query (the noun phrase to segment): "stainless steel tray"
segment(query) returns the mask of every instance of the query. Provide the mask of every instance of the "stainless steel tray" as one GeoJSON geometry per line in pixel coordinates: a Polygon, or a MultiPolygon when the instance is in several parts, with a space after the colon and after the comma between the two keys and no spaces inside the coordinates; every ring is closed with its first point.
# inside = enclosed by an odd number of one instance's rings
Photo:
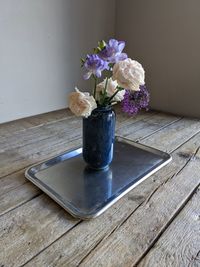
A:
{"type": "Polygon", "coordinates": [[[93,170],[88,168],[82,158],[82,148],[78,148],[66,152],[39,164],[33,166],[26,170],[25,175],[28,179],[42,190],[58,203],[73,216],[83,219],[89,219],[98,216],[124,195],[140,183],[159,169],[171,161],[171,155],[153,148],[148,147],[120,137],[116,137],[113,161],[108,169],[99,171],[93,170]]]}

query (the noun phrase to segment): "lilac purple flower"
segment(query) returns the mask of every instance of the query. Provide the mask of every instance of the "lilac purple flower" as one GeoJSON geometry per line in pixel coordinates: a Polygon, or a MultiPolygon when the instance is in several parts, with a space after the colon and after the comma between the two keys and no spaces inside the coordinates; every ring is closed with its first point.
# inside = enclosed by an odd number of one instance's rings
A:
{"type": "Polygon", "coordinates": [[[148,106],[150,98],[149,92],[148,91],[145,85],[141,85],[143,86],[140,86],[140,91],[137,91],[133,92],[126,89],[126,91],[124,97],[124,98],[121,103],[122,105],[122,110],[130,115],[134,115],[138,113],[141,109],[145,109],[148,110],[148,106]]]}
{"type": "Polygon", "coordinates": [[[96,54],[91,54],[93,55],[87,55],[86,62],[85,60],[84,66],[87,70],[87,72],[83,76],[85,80],[89,79],[92,74],[94,74],[97,78],[101,77],[101,72],[106,69],[108,70],[109,69],[108,64],[108,62],[107,62],[102,59],[96,54]]]}
{"type": "Polygon", "coordinates": [[[104,60],[109,62],[110,63],[115,63],[119,61],[121,61],[127,58],[127,54],[122,52],[125,46],[125,42],[123,41],[118,41],[114,39],[110,39],[108,43],[103,50],[99,52],[99,56],[104,60]]]}

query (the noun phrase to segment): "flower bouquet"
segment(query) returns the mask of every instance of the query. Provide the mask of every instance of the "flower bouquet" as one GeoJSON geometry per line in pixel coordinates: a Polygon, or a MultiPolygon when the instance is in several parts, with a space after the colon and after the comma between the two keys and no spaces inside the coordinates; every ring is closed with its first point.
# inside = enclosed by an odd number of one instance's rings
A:
{"type": "Polygon", "coordinates": [[[94,88],[92,94],[86,92],[82,92],[77,88],[75,88],[75,92],[69,93],[69,107],[74,114],[83,117],[83,158],[89,166],[95,169],[103,169],[109,166],[112,160],[115,128],[115,113],[111,106],[121,101],[122,111],[134,116],[142,109],[147,109],[149,101],[149,94],[145,84],[145,73],[142,65],[138,62],[129,58],[126,53],[123,53],[125,42],[112,39],[110,39],[108,43],[102,40],[94,50],[93,54],[87,55],[86,58],[81,58],[82,66],[86,70],[83,76],[85,80],[92,78],[94,81],[94,88]],[[101,77],[103,81],[100,81],[101,77]]]}

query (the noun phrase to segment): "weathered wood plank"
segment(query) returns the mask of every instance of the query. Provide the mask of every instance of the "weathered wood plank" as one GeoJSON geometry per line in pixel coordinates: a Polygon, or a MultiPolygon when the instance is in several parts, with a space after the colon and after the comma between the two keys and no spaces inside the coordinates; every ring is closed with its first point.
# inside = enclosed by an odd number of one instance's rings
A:
{"type": "Polygon", "coordinates": [[[69,110],[70,109],[64,109],[56,111],[55,111],[26,118],[13,121],[1,124],[0,125],[0,136],[12,135],[13,133],[26,130],[32,128],[41,126],[46,124],[65,119],[66,118],[68,118],[73,115],[72,114],[69,110]]]}
{"type": "Polygon", "coordinates": [[[48,245],[55,241],[55,237],[60,237],[75,225],[78,223],[78,220],[74,219],[69,215],[59,206],[45,195],[41,195],[16,210],[9,212],[9,216],[3,215],[0,219],[0,238],[1,242],[0,259],[0,266],[19,266],[32,256],[43,249],[48,245]]]}
{"type": "Polygon", "coordinates": [[[195,194],[168,228],[147,255],[143,258],[138,267],[161,267],[187,266],[189,267],[200,266],[200,205],[199,201],[200,197],[200,187],[195,194]]]}
{"type": "MultiPolygon", "coordinates": [[[[7,194],[0,195],[0,216],[21,205],[34,198],[42,193],[38,188],[29,182],[26,182],[26,183],[6,193],[7,194]]],[[[24,176],[24,174],[21,175],[24,176]]]]}
{"type": "MultiPolygon", "coordinates": [[[[127,195],[120,200],[104,214],[94,220],[87,222],[83,222],[61,238],[26,265],[29,266],[77,266],[90,251],[104,239],[105,239],[123,223],[151,194],[158,187],[162,185],[171,177],[182,169],[195,152],[200,143],[200,134],[173,153],[173,160],[171,164],[162,169],[156,174],[142,183],[142,184],[133,190],[127,195]]],[[[119,267],[124,265],[115,265],[119,267]]],[[[95,266],[101,266],[100,264],[95,266]]]]}
{"type": "Polygon", "coordinates": [[[81,143],[81,134],[79,129],[70,130],[68,134],[66,129],[66,133],[60,132],[55,136],[39,141],[35,143],[26,145],[19,148],[13,149],[8,150],[0,154],[0,177],[4,176],[26,167],[40,161],[44,160],[53,156],[60,153],[64,152],[64,151],[80,145],[81,143]]]}
{"type": "MultiPolygon", "coordinates": [[[[0,136],[9,135],[19,131],[23,131],[31,128],[43,126],[43,125],[56,122],[62,120],[69,119],[69,118],[74,116],[71,111],[68,108],[45,113],[34,116],[29,117],[20,119],[5,123],[0,124],[0,136]]],[[[115,109],[117,114],[121,113],[121,109],[119,105],[115,105],[114,108],[115,109]]],[[[126,120],[131,118],[127,115],[122,113],[122,120],[126,120]]],[[[150,113],[159,113],[154,111],[150,111],[150,113]]],[[[146,114],[146,112],[141,112],[141,114],[146,114]]]]}
{"type": "MultiPolygon", "coordinates": [[[[13,121],[1,124],[0,125],[0,137],[13,135],[13,133],[14,133],[27,130],[31,128],[40,127],[46,124],[49,124],[67,119],[74,117],[74,116],[71,111],[67,108],[65,109],[59,110],[42,114],[36,115],[38,116],[33,116],[13,121]]],[[[121,120],[125,121],[130,119],[130,116],[126,115],[126,114],[121,113],[121,109],[120,106],[114,106],[114,110],[115,109],[117,114],[122,114],[121,119],[121,120]]],[[[151,114],[156,113],[158,112],[150,111],[151,114]]],[[[146,114],[144,112],[140,114],[146,114]]]]}
{"type": "MultiPolygon", "coordinates": [[[[68,149],[68,148],[65,144],[70,141],[81,137],[81,119],[74,116],[63,121],[55,122],[49,125],[43,125],[39,127],[33,129],[29,129],[23,132],[17,132],[10,136],[6,137],[0,139],[0,176],[5,175],[29,165],[42,160],[46,157],[40,157],[41,151],[44,145],[44,150],[47,149],[47,158],[54,154],[48,152],[51,150],[50,144],[56,146],[63,142],[63,146],[62,150],[59,149],[56,154],[68,149]],[[29,158],[29,154],[31,159],[25,165],[21,164],[21,160],[29,158]],[[9,165],[13,165],[13,160],[14,162],[15,168],[11,169],[9,165]],[[33,150],[35,150],[36,155],[34,156],[33,150]],[[33,157],[37,159],[33,160],[33,157]]],[[[136,121],[140,119],[140,116],[137,117],[136,121]]],[[[123,121],[122,126],[125,124],[123,121]]],[[[144,115],[143,113],[142,117],[143,119],[144,115]]]]}
{"type": "MultiPolygon", "coordinates": [[[[26,197],[28,197],[28,195],[25,195],[22,199],[21,196],[22,194],[19,193],[19,199],[15,198],[15,202],[11,199],[10,201],[10,196],[12,195],[8,194],[1,197],[6,199],[6,206],[4,202],[2,202],[2,207],[0,203],[0,210],[2,214],[6,212],[11,209],[15,208],[16,207],[20,204],[27,201],[26,197]],[[10,202],[10,206],[9,204],[10,202]]],[[[15,189],[14,184],[19,187],[20,183],[21,182],[17,183],[18,179],[18,177],[14,178],[15,176],[15,174],[14,174],[10,176],[12,177],[7,177],[10,179],[3,178],[2,189],[3,192],[3,187],[7,186],[9,189],[9,184],[12,184],[13,181],[13,179],[15,179],[15,183],[13,183],[13,185],[10,186],[13,191],[14,187],[15,189]]],[[[23,176],[23,170],[22,172],[20,171],[19,177],[23,176]]],[[[21,184],[25,183],[24,182],[23,178],[20,178],[22,182],[21,184]]],[[[32,194],[33,190],[31,190],[30,195],[30,199],[32,196],[32,194]]],[[[56,145],[57,152],[60,146],[56,145]]],[[[23,190],[23,186],[19,188],[19,190],[23,190]]],[[[27,159],[28,158],[25,158],[25,163],[27,159]]],[[[75,144],[73,141],[73,145],[75,146],[75,144]]],[[[0,186],[1,184],[1,178],[0,180],[0,186]]],[[[62,147],[61,145],[61,151],[62,149],[63,145],[62,147]]],[[[51,153],[52,151],[52,146],[51,148],[51,153]]],[[[25,186],[25,191],[26,189],[26,184],[25,186]]],[[[143,121],[142,124],[143,126],[143,121]]],[[[193,135],[193,130],[192,133],[193,135]]],[[[67,143],[66,146],[67,148],[67,143]]],[[[159,117],[158,118],[159,120],[159,117]]],[[[184,132],[183,133],[184,135],[184,132]]],[[[69,147],[69,144],[68,145],[69,147]]],[[[5,189],[6,191],[6,188],[5,189]]]]}
{"type": "Polygon", "coordinates": [[[25,169],[24,169],[20,171],[10,175],[4,177],[0,179],[0,195],[1,195],[5,194],[14,189],[15,189],[20,186],[27,182],[27,180],[25,178],[24,173],[25,169]]]}
{"type": "Polygon", "coordinates": [[[145,138],[146,135],[150,135],[155,133],[156,131],[176,122],[181,119],[179,116],[174,116],[166,114],[160,113],[158,113],[153,116],[149,117],[145,117],[138,122],[136,122],[133,126],[132,124],[126,125],[126,127],[125,128],[121,128],[115,132],[118,135],[122,135],[131,139],[138,140],[141,138],[145,138]]]}
{"type": "Polygon", "coordinates": [[[163,185],[158,187],[150,197],[115,231],[106,239],[101,242],[90,254],[90,255],[83,260],[80,266],[128,266],[135,266],[145,253],[155,242],[171,221],[194,193],[200,184],[200,151],[198,149],[192,160],[190,160],[183,170],[171,179],[170,179],[163,185]]]}
{"type": "MultiPolygon", "coordinates": [[[[174,124],[170,125],[167,127],[156,133],[148,138],[145,138],[145,140],[141,140],[141,144],[146,144],[150,146],[152,146],[158,149],[163,149],[166,151],[170,152],[175,149],[176,149],[179,142],[178,139],[182,143],[186,142],[190,137],[191,135],[191,130],[193,129],[194,134],[200,131],[200,120],[196,119],[189,119],[185,118],[182,120],[178,121],[174,124]],[[167,138],[168,144],[167,148],[163,146],[163,144],[167,138]]],[[[131,137],[130,135],[129,138],[131,137]]]]}
{"type": "Polygon", "coordinates": [[[22,132],[17,132],[12,134],[12,135],[0,138],[0,148],[2,152],[5,152],[12,149],[23,147],[30,144],[37,144],[38,141],[41,141],[57,135],[62,133],[68,135],[70,135],[73,130],[80,129],[81,125],[81,118],[70,117],[69,118],[65,118],[65,120],[55,122],[50,124],[46,124],[39,127],[32,128],[22,132]]]}
{"type": "MultiPolygon", "coordinates": [[[[142,112],[140,113],[136,116],[129,116],[123,113],[119,113],[119,111],[117,111],[116,114],[116,131],[119,131],[120,129],[124,129],[124,127],[129,127],[127,126],[132,125],[139,121],[146,120],[147,120],[152,117],[157,116],[158,112],[151,111],[149,112],[142,112]]],[[[171,116],[170,119],[174,121],[176,117],[175,116],[171,116]]],[[[167,124],[167,121],[166,122],[167,124]]]]}
{"type": "MultiPolygon", "coordinates": [[[[74,116],[68,116],[63,120],[55,121],[49,124],[43,124],[39,127],[32,128],[25,131],[16,132],[9,136],[1,137],[0,140],[0,151],[3,152],[7,150],[13,150],[17,148],[31,144],[37,144],[38,141],[44,140],[62,133],[68,135],[72,134],[76,129],[81,132],[82,119],[74,116]]],[[[151,117],[156,113],[150,112],[148,113],[142,113],[135,117],[127,117],[121,116],[121,115],[117,116],[117,128],[123,127],[141,120],[146,119],[146,120],[151,117]]],[[[172,121],[176,119],[172,116],[167,119],[172,121]]],[[[165,121],[163,118],[163,124],[165,121]]]]}
{"type": "Polygon", "coordinates": [[[13,174],[0,179],[0,216],[9,211],[26,202],[30,200],[34,197],[35,197],[42,192],[41,191],[27,180],[24,175],[24,169],[20,171],[13,174]]]}
{"type": "MultiPolygon", "coordinates": [[[[28,130],[23,133],[16,133],[16,135],[2,141],[2,145],[0,147],[0,177],[7,175],[13,172],[45,159],[54,155],[62,152],[66,150],[70,147],[71,149],[70,142],[76,139],[77,140],[81,138],[81,120],[74,117],[67,122],[60,122],[49,125],[45,125],[42,127],[36,129],[32,129],[28,130]]],[[[136,122],[138,127],[140,119],[144,119],[144,114],[142,114],[133,120],[133,126],[136,122]]],[[[124,121],[121,125],[125,130],[126,126],[124,121]]],[[[174,116],[170,116],[170,120],[174,122],[174,116]]],[[[81,139],[75,143],[79,145],[81,144],[81,139]]],[[[146,129],[148,129],[148,119],[146,122],[146,129]]],[[[146,121],[142,122],[142,127],[145,127],[145,122],[146,121]]],[[[166,123],[169,123],[169,119],[168,117],[166,123]]],[[[128,124],[132,123],[131,121],[127,121],[128,124]]],[[[152,128],[148,130],[152,133],[152,128]]],[[[155,117],[157,116],[155,113],[155,117]]]]}
{"type": "MultiPolygon", "coordinates": [[[[27,201],[33,197],[34,193],[38,193],[36,190],[36,192],[32,189],[31,185],[26,185],[22,186],[26,181],[24,177],[24,173],[25,169],[23,169],[16,173],[14,173],[5,177],[0,179],[0,193],[2,201],[0,201],[0,214],[2,214],[11,210],[19,205],[23,204],[22,203],[27,201]],[[28,195],[27,187],[28,188],[30,188],[30,195],[28,195]],[[15,198],[12,197],[12,193],[15,193],[15,198]],[[26,194],[22,194],[23,190],[25,190],[26,194]],[[7,193],[12,190],[13,192],[11,193],[7,193]],[[18,187],[20,187],[16,190],[14,189],[18,187]]],[[[141,119],[145,117],[153,116],[155,113],[153,112],[149,114],[141,114],[141,119]]],[[[139,120],[138,118],[133,120],[129,117],[129,120],[132,120],[126,123],[134,123],[134,122],[139,120]]],[[[72,147],[68,145],[67,144],[66,149],[70,148],[72,147]]],[[[36,137],[38,133],[38,128],[35,135],[36,137]]],[[[74,124],[77,124],[72,122],[72,126],[74,127],[74,124]]],[[[123,127],[124,123],[124,122],[120,124],[123,127]]],[[[75,144],[71,144],[73,148],[75,144]]],[[[61,151],[56,150],[57,153],[61,151]]],[[[17,134],[18,138],[21,135],[18,136],[18,132],[17,134]]],[[[32,134],[31,137],[33,136],[32,134]]],[[[23,143],[23,138],[22,141],[23,143]]],[[[58,145],[57,148],[58,150],[58,145]]]]}
{"type": "MultiPolygon", "coordinates": [[[[122,223],[127,216],[133,211],[133,207],[135,206],[133,204],[134,200],[137,205],[136,204],[135,208],[143,201],[148,194],[148,193],[152,191],[152,187],[149,192],[148,189],[148,185],[147,188],[147,194],[141,197],[141,192],[139,191],[135,191],[133,192],[138,192],[138,197],[135,197],[135,195],[130,196],[130,198],[128,201],[130,206],[128,207],[130,208],[125,215],[122,216],[117,223],[118,224],[113,224],[114,227],[116,227],[121,223],[122,223]]],[[[27,255],[29,255],[27,253],[21,261],[25,262],[36,255],[37,253],[41,251],[41,247],[44,248],[50,244],[49,237],[47,237],[47,240],[42,240],[42,245],[41,245],[39,240],[38,250],[33,250],[33,255],[32,253],[29,258],[27,255]]],[[[11,213],[14,214],[19,214],[17,213],[23,214],[24,217],[26,215],[23,213],[27,211],[25,210],[24,212],[24,206],[27,205],[28,207],[30,202],[31,204],[39,198],[34,199],[28,203],[16,209],[1,217],[9,223],[10,221],[9,216],[11,213]]],[[[110,214],[108,217],[107,224],[109,224],[112,226],[111,222],[112,218],[111,217],[114,211],[114,206],[112,211],[112,209],[109,210],[110,214]],[[108,219],[111,218],[110,220],[108,219]]],[[[118,210],[124,209],[124,205],[127,200],[127,198],[125,202],[124,201],[121,207],[119,203],[119,208],[117,208],[116,215],[117,217],[119,212],[118,210]]],[[[18,246],[20,246],[20,238],[17,239],[16,238],[13,247],[18,246]]],[[[58,238],[60,238],[60,232],[57,234],[53,234],[52,241],[54,237],[54,241],[58,238]]],[[[89,248],[93,248],[96,241],[94,239],[91,244],[91,242],[89,242],[89,248]]],[[[49,223],[50,227],[54,228],[55,227],[53,219],[49,221],[49,223]]],[[[45,156],[47,155],[46,150],[50,152],[49,145],[44,148],[45,156]]],[[[9,259],[11,263],[15,261],[15,256],[13,259],[11,254],[9,258],[9,259]]],[[[26,239],[30,241],[32,237],[30,233],[26,237],[26,239]]],[[[156,186],[157,180],[159,185],[159,180],[154,176],[154,183],[156,186]]],[[[41,221],[43,221],[42,210],[39,211],[41,217],[39,217],[41,221]]],[[[106,227],[107,231],[106,233],[110,233],[109,231],[113,231],[114,230],[113,226],[110,230],[106,227]]],[[[27,248],[23,242],[21,250],[22,249],[26,250],[27,248]]],[[[101,235],[97,237],[99,238],[98,241],[102,239],[102,233],[101,231],[101,235]]],[[[192,127],[191,132],[191,137],[194,133],[194,130],[192,127]]],[[[86,249],[88,251],[84,250],[84,254],[91,250],[86,249]]],[[[97,225],[95,229],[96,232],[99,226],[100,225],[97,225]]],[[[27,224],[27,228],[29,228],[30,224],[27,224]]],[[[7,243],[9,239],[9,236],[7,236],[7,243]]],[[[181,143],[180,140],[178,140],[180,146],[181,143]]],[[[57,146],[55,143],[55,151],[57,146]]],[[[46,209],[45,205],[44,205],[43,209],[46,209]]],[[[56,213],[55,209],[52,213],[56,213]]],[[[29,249],[32,249],[30,244],[29,249]]],[[[172,171],[168,171],[169,174],[172,171]]],[[[165,177],[162,178],[165,180],[165,177]]],[[[32,209],[32,206],[29,208],[32,209]]],[[[71,251],[74,253],[74,250],[71,251]]],[[[17,190],[15,193],[17,194],[17,190]]],[[[53,216],[52,214],[52,218],[54,218],[53,216]]],[[[106,232],[103,232],[104,235],[105,233],[106,232]]],[[[58,150],[61,149],[60,147],[58,150]]],[[[58,224],[57,227],[59,227],[58,224]]],[[[184,130],[183,133],[184,135],[184,130]]],[[[145,193],[145,188],[144,191],[145,193]]],[[[1,219],[0,221],[1,224],[1,219]]],[[[19,225],[20,227],[20,222],[19,225]]],[[[75,234],[74,237],[75,239],[75,234]]]]}

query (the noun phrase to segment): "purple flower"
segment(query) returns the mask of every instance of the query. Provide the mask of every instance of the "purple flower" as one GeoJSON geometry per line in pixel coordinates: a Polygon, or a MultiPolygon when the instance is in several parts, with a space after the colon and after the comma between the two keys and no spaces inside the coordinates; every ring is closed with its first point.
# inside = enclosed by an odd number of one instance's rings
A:
{"type": "Polygon", "coordinates": [[[89,79],[92,74],[93,74],[99,78],[100,76],[101,78],[101,72],[106,69],[108,70],[109,69],[108,64],[108,62],[107,62],[102,59],[96,54],[91,54],[93,55],[87,55],[86,62],[85,60],[84,66],[87,70],[87,72],[83,76],[85,80],[89,79]]]}
{"type": "Polygon", "coordinates": [[[126,91],[124,97],[124,98],[121,103],[122,105],[122,110],[130,115],[134,115],[138,113],[141,109],[145,109],[148,110],[148,106],[150,98],[149,92],[148,91],[145,85],[141,85],[143,86],[140,86],[140,91],[137,91],[133,92],[126,89],[126,91]]]}
{"type": "Polygon", "coordinates": [[[125,46],[125,42],[123,41],[118,41],[114,39],[110,39],[108,43],[104,49],[99,53],[99,55],[102,59],[107,61],[111,63],[115,63],[119,61],[121,61],[127,58],[127,54],[122,52],[125,46]]]}

